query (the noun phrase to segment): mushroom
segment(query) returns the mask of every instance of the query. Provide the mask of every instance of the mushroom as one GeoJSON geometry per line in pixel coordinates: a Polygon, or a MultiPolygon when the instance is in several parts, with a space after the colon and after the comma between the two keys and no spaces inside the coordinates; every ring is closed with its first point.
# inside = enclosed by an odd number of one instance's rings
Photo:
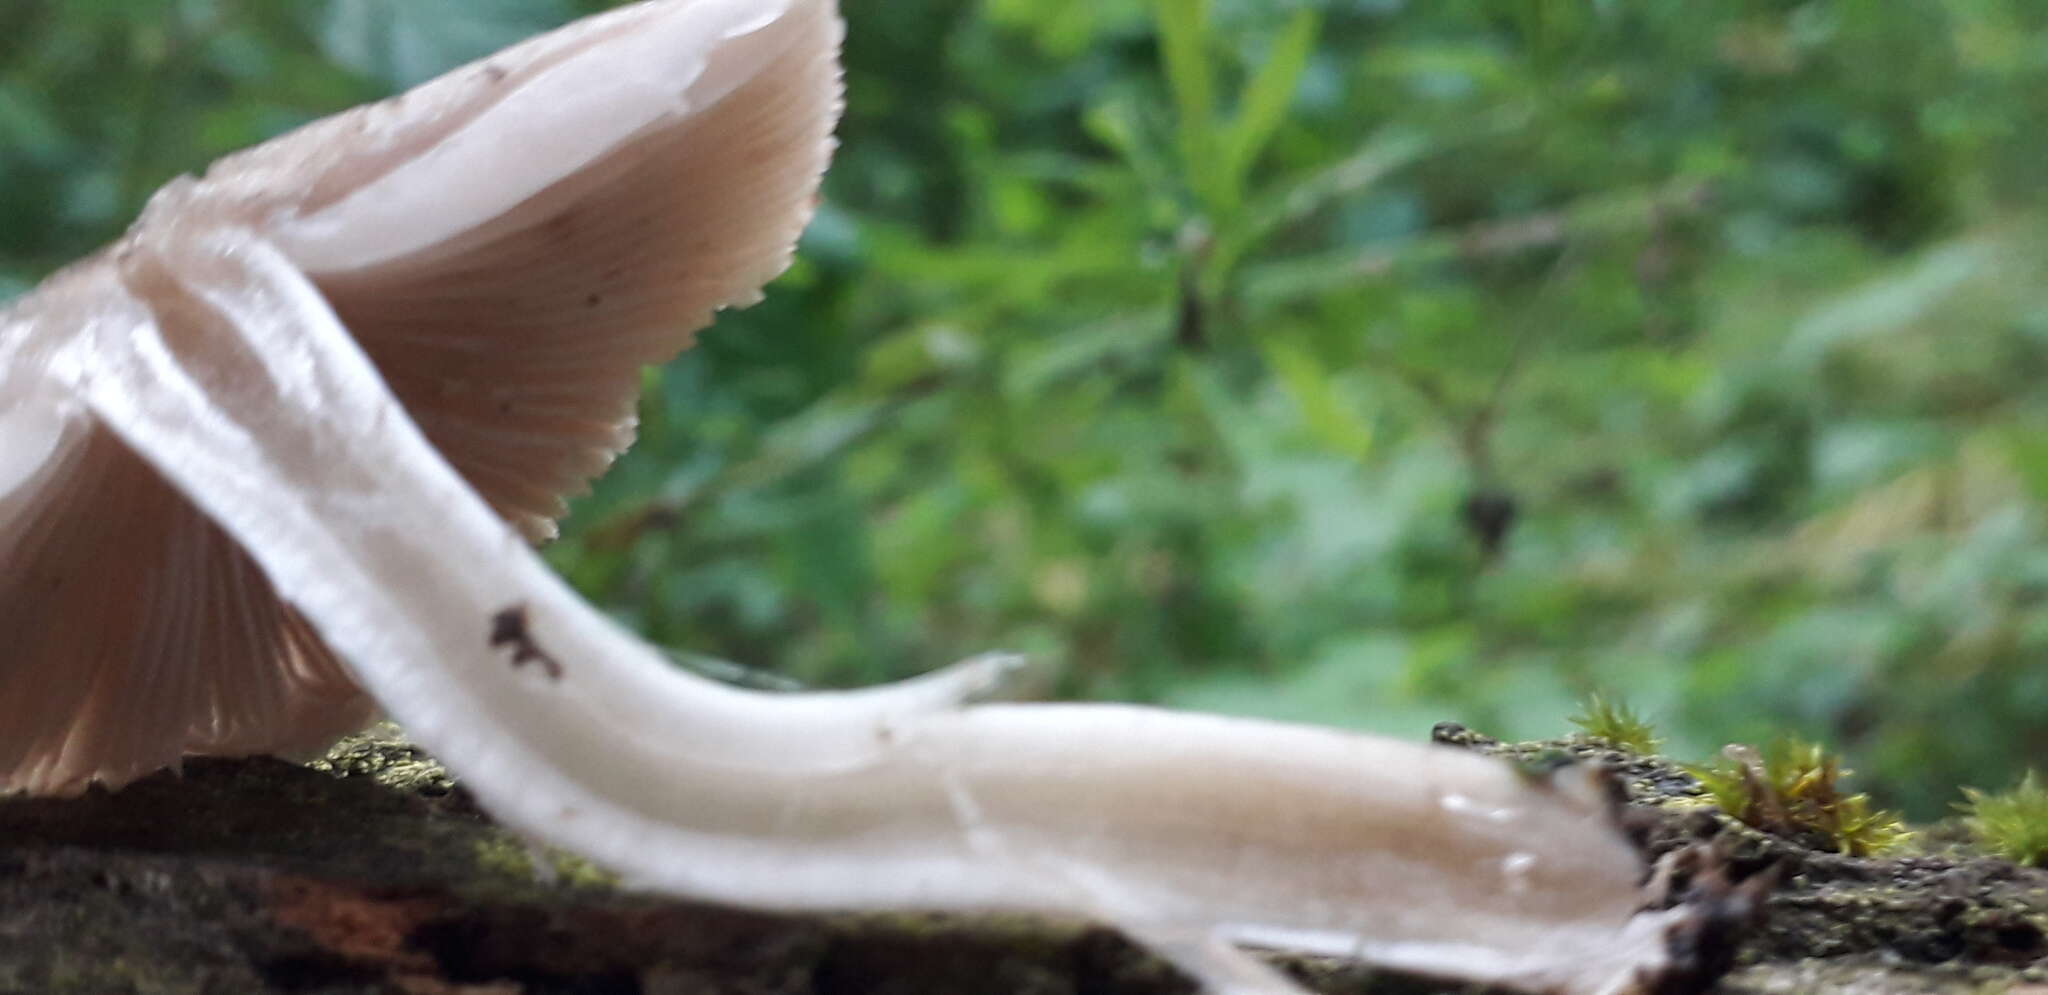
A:
{"type": "Polygon", "coordinates": [[[512,828],[614,868],[632,885],[704,899],[773,908],[1005,909],[1083,915],[1116,925],[1221,992],[1296,992],[1238,943],[1340,955],[1493,983],[1567,992],[1624,991],[1684,966],[1668,937],[1699,922],[1696,909],[1642,910],[1643,858],[1618,829],[1600,777],[1580,767],[1537,776],[1461,751],[1300,727],[1121,706],[981,703],[1014,663],[994,655],[876,690],[776,694],[726,687],[683,672],[575,596],[528,546],[550,532],[561,494],[600,470],[629,437],[637,369],[674,353],[717,307],[749,303],[786,261],[815,196],[838,106],[838,18],[829,0],[653,0],[573,24],[387,101],[317,123],[165,187],[120,242],[56,275],[0,319],[0,789],[53,795],[124,782],[190,753],[305,751],[355,727],[381,706],[512,828]]]}
{"type": "MultiPolygon", "coordinates": [[[[677,353],[718,307],[749,302],[786,265],[828,157],[838,100],[837,21],[818,3],[781,18],[777,7],[729,1],[623,9],[527,43],[394,99],[321,121],[167,187],[120,246],[63,274],[15,311],[10,348],[33,363],[50,331],[87,328],[92,310],[174,281],[177,231],[242,228],[259,231],[307,275],[435,447],[492,506],[531,540],[551,537],[563,501],[630,442],[642,368],[677,353]]],[[[237,545],[97,425],[78,423],[32,480],[0,501],[0,517],[37,524],[0,534],[0,632],[11,633],[0,691],[0,783],[40,793],[76,793],[93,780],[116,785],[194,754],[315,751],[367,723],[376,707],[237,545]],[[131,627],[98,625],[110,600],[146,607],[131,627]]],[[[16,432],[50,432],[49,413],[21,397],[16,432]]],[[[29,474],[31,447],[22,441],[16,474],[29,474]]]]}

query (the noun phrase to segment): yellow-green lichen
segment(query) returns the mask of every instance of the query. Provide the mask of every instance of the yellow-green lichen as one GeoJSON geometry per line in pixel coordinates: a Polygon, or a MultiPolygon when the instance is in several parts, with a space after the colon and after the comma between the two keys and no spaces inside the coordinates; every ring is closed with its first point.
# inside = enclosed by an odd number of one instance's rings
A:
{"type": "Polygon", "coordinates": [[[1583,707],[1583,714],[1571,716],[1568,720],[1580,729],[1584,736],[1625,752],[1641,756],[1655,755],[1663,741],[1651,724],[1625,702],[1594,691],[1583,707]]]}
{"type": "Polygon", "coordinates": [[[1847,792],[1841,783],[1852,772],[1840,766],[1840,758],[1818,744],[1786,736],[1764,751],[1741,745],[1728,746],[1712,764],[1684,768],[1698,781],[1710,800],[1722,811],[1748,825],[1776,835],[1807,841],[1817,846],[1853,856],[1868,856],[1891,851],[1912,837],[1896,814],[1873,807],[1867,795],[1847,792]]]}
{"type": "Polygon", "coordinates": [[[366,777],[395,790],[411,794],[440,795],[452,790],[455,782],[445,767],[406,741],[401,730],[386,721],[340,741],[322,757],[309,762],[307,767],[342,777],[366,777]]]}
{"type": "Polygon", "coordinates": [[[1973,788],[1963,788],[1967,802],[1959,806],[1964,814],[1963,822],[1979,846],[2022,865],[2037,866],[2048,865],[2048,785],[2043,784],[2037,772],[2029,770],[2013,788],[1999,794],[1988,794],[1973,788]]]}
{"type": "Polygon", "coordinates": [[[506,835],[477,840],[474,845],[474,858],[479,871],[524,882],[536,880],[571,888],[617,888],[619,881],[616,875],[578,856],[551,848],[526,843],[513,836],[506,835]]]}

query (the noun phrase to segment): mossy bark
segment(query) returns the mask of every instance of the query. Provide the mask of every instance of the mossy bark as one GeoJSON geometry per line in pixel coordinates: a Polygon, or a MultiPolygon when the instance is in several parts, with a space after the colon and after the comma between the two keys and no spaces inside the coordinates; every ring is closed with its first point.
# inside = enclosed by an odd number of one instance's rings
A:
{"type": "MultiPolygon", "coordinates": [[[[768,915],[618,893],[601,873],[564,855],[536,851],[489,822],[439,767],[395,739],[373,736],[354,740],[313,766],[268,759],[191,761],[183,772],[77,800],[0,802],[0,993],[131,993],[495,995],[502,993],[689,993],[693,995],[921,995],[1164,995],[1192,990],[1180,976],[1106,931],[1081,924],[994,917],[768,915]]],[[[1751,870],[1775,861],[1785,876],[1764,923],[1748,931],[1724,992],[2019,992],[2048,980],[2048,875],[1988,859],[1931,856],[1889,861],[1840,859],[1729,828],[1698,812],[1662,817],[1655,832],[1668,840],[1709,830],[1722,834],[1735,862],[1751,870]]],[[[1465,990],[1330,962],[1296,961],[1287,967],[1315,990],[1332,994],[1465,990]]],[[[1619,766],[1642,801],[1683,795],[1684,776],[1658,763],[1562,744],[1619,766]]]]}
{"type": "Polygon", "coordinates": [[[1548,763],[1562,757],[1615,770],[1630,801],[1631,813],[1652,858],[1694,841],[1710,841],[1737,879],[1767,873],[1777,880],[1759,917],[1738,935],[1734,970],[1713,989],[1724,993],[1999,993],[2048,995],[2048,871],[1970,852],[1953,825],[1929,827],[1893,856],[1858,858],[1812,849],[1813,837],[1798,842],[1756,830],[1712,808],[1689,773],[1665,758],[1633,755],[1580,739],[1507,744],[1447,723],[1434,731],[1434,740],[1526,763],[1548,763]]]}

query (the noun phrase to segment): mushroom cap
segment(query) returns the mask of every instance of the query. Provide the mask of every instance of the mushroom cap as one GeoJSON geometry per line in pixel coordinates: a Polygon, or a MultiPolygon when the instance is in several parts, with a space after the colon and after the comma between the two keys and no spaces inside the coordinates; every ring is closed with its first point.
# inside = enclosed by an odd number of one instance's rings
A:
{"type": "Polygon", "coordinates": [[[528,41],[386,101],[350,111],[217,163],[191,198],[258,212],[258,225],[312,278],[431,441],[495,509],[535,542],[552,537],[566,497],[583,491],[633,439],[642,368],[674,357],[720,308],[755,303],[761,286],[782,272],[814,209],[842,99],[837,54],[843,26],[827,0],[662,0],[625,7],[528,41]]]}
{"type": "Polygon", "coordinates": [[[531,541],[551,537],[566,495],[582,490],[632,439],[642,366],[673,357],[719,309],[757,301],[761,286],[784,270],[815,205],[840,106],[839,21],[830,0],[652,0],[574,23],[383,101],[327,118],[216,163],[204,176],[167,185],[120,244],[59,273],[0,317],[0,792],[73,793],[95,781],[117,785],[196,753],[309,752],[368,722],[376,707],[240,548],[46,377],[52,342],[92,326],[189,321],[174,293],[122,272],[124,252],[173,245],[165,234],[199,227],[248,228],[274,244],[314,282],[432,444],[493,507],[531,541]]]}

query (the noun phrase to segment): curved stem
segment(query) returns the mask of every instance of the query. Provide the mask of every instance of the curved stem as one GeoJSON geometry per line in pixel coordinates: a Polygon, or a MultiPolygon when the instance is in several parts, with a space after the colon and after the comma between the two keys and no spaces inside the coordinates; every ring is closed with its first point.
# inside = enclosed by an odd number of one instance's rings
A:
{"type": "Polygon", "coordinates": [[[1641,858],[1613,827],[1607,799],[1583,769],[1537,778],[1467,753],[1320,730],[1111,705],[964,705],[999,681],[1008,663],[986,658],[902,684],[862,692],[775,694],[729,688],[684,673],[576,597],[428,445],[313,286],[276,250],[249,231],[169,229],[125,242],[112,261],[126,294],[49,353],[46,371],[243,545],[406,730],[451,766],[491,812],[515,828],[619,870],[632,883],[701,898],[768,907],[1002,909],[1072,913],[1111,921],[1224,992],[1293,992],[1292,986],[1230,945],[1250,941],[1489,981],[1586,993],[1617,990],[1665,964],[1662,934],[1683,912],[1637,912],[1641,858]]]}

